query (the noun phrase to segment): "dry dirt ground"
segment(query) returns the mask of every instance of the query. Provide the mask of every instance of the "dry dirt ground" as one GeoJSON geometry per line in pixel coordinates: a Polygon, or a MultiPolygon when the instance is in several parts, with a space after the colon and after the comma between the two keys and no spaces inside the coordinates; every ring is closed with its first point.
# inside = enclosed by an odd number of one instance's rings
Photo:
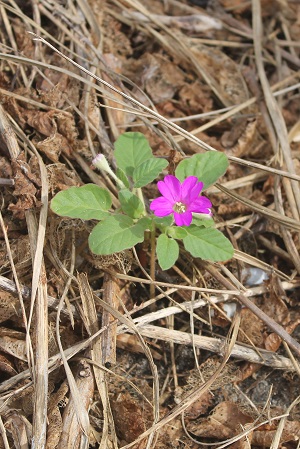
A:
{"type": "MultiPolygon", "coordinates": [[[[5,0],[0,2],[0,182],[1,186],[0,243],[0,393],[1,397],[0,448],[149,448],[256,447],[299,448],[300,433],[299,382],[299,304],[300,124],[299,79],[300,57],[300,0],[5,0]],[[140,131],[147,136],[155,155],[168,158],[170,173],[181,159],[211,148],[224,152],[230,158],[230,167],[218,186],[208,190],[216,223],[236,248],[233,259],[225,263],[207,263],[190,257],[183,250],[177,264],[165,273],[156,266],[154,298],[149,285],[149,248],[142,247],[107,258],[93,256],[86,243],[92,223],[55,216],[48,207],[54,194],[71,186],[94,183],[109,189],[118,208],[116,187],[105,175],[95,171],[91,162],[96,153],[103,152],[114,167],[113,143],[123,131],[140,131]]],[[[146,190],[148,200],[156,196],[155,182],[146,190]]]]}

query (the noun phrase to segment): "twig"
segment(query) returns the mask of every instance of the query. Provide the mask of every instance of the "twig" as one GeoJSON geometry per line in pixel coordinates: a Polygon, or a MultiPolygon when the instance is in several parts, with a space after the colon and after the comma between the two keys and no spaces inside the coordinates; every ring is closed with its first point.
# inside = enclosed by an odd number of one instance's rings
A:
{"type": "MultiPolygon", "coordinates": [[[[135,105],[141,108],[149,113],[151,117],[156,119],[161,123],[182,135],[187,139],[193,142],[202,148],[207,151],[216,151],[216,149],[201,140],[188,131],[173,123],[164,117],[123,92],[117,89],[102,79],[94,75],[89,71],[59,51],[44,39],[32,33],[35,37],[35,39],[44,43],[54,50],[54,51],[84,72],[92,76],[100,83],[122,96],[135,105]]],[[[20,63],[36,65],[40,67],[50,68],[59,72],[64,73],[81,81],[86,84],[90,83],[84,78],[60,67],[55,66],[32,60],[23,57],[0,53],[0,59],[11,60],[20,63]]],[[[246,166],[255,168],[287,177],[294,180],[300,181],[300,176],[289,172],[271,167],[265,166],[264,165],[232,156],[228,156],[229,160],[246,166]]],[[[102,91],[102,87],[91,85],[97,90],[102,91]]],[[[254,98],[250,104],[255,103],[256,99],[254,98]]]]}
{"type": "MultiPolygon", "coordinates": [[[[101,362],[104,366],[107,362],[113,365],[116,363],[116,336],[117,324],[110,312],[104,309],[102,313],[102,327],[106,327],[107,329],[103,334],[101,341],[102,345],[102,360],[101,362]]],[[[103,301],[108,304],[114,309],[118,309],[118,302],[117,297],[120,296],[120,288],[118,283],[118,279],[112,275],[105,273],[103,283],[103,301]]]]}
{"type": "Polygon", "coordinates": [[[13,186],[15,183],[16,182],[12,179],[4,178],[0,178],[0,185],[4,185],[13,186]]]}
{"type": "Polygon", "coordinates": [[[228,333],[228,337],[227,344],[223,349],[223,358],[215,372],[212,375],[205,383],[193,389],[191,393],[185,397],[185,398],[157,423],[155,424],[137,438],[134,442],[122,447],[128,449],[151,434],[155,431],[157,431],[182,413],[186,408],[192,404],[202,396],[211,386],[220,375],[228,360],[231,354],[233,348],[235,344],[238,332],[240,321],[240,315],[236,314],[232,324],[228,333]]]}
{"type": "MultiPolygon", "coordinates": [[[[224,338],[217,338],[195,335],[193,336],[189,333],[147,324],[148,325],[138,325],[139,332],[145,337],[156,339],[183,345],[195,345],[195,347],[219,354],[223,354],[226,342],[224,338]]],[[[267,351],[259,348],[259,352],[247,346],[236,343],[233,347],[231,354],[231,357],[250,362],[272,367],[276,369],[295,371],[296,369],[294,365],[289,358],[278,355],[270,351],[267,351]]],[[[127,330],[127,332],[133,333],[133,330],[127,330]]],[[[119,331],[124,330],[121,327],[119,331]]]]}
{"type": "MultiPolygon", "coordinates": [[[[291,150],[288,141],[288,135],[285,123],[281,112],[277,103],[274,98],[264,69],[262,55],[262,30],[261,9],[260,0],[252,0],[253,35],[254,41],[254,47],[256,63],[260,80],[269,114],[273,123],[274,130],[276,131],[277,137],[280,144],[283,155],[287,168],[290,173],[295,173],[295,167],[291,155],[291,150]]],[[[298,183],[291,181],[293,191],[299,214],[300,210],[300,191],[298,183]]]]}
{"type": "MultiPolygon", "coordinates": [[[[239,301],[246,307],[250,310],[281,338],[300,356],[300,344],[281,326],[261,310],[248,298],[243,294],[235,295],[239,301]]],[[[217,269],[207,262],[202,261],[198,263],[204,268],[216,279],[225,287],[231,290],[233,286],[231,282],[226,279],[217,269]]]]}

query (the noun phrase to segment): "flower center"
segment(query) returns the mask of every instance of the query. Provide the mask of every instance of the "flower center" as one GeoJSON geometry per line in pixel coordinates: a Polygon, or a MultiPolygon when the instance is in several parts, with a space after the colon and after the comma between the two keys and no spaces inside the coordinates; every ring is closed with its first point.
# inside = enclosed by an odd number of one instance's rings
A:
{"type": "Polygon", "coordinates": [[[180,202],[176,202],[173,208],[174,211],[178,213],[182,213],[186,212],[186,205],[184,203],[180,202]]]}

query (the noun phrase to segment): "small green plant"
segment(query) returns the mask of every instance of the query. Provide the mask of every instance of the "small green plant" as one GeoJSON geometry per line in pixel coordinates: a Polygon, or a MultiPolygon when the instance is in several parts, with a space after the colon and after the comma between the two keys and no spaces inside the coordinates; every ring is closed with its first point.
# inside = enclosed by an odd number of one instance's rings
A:
{"type": "Polygon", "coordinates": [[[94,184],[89,184],[59,192],[52,200],[51,209],[58,215],[87,220],[99,220],[89,236],[89,246],[92,252],[98,255],[107,255],[131,248],[144,241],[145,231],[149,230],[156,236],[158,229],[159,233],[156,243],[156,252],[159,264],[164,271],[174,265],[179,255],[178,240],[182,240],[184,247],[192,256],[212,261],[225,261],[233,256],[233,247],[228,239],[214,227],[211,210],[212,205],[209,199],[200,193],[214,183],[224,174],[228,166],[228,158],[221,152],[207,152],[203,154],[197,154],[180,162],[175,171],[176,176],[168,175],[156,184],[162,196],[151,201],[149,213],[145,205],[142,188],[156,179],[169,163],[163,158],[154,157],[148,142],[143,133],[129,132],[120,136],[115,143],[114,155],[117,165],[116,173],[114,173],[103,155],[98,155],[93,161],[94,166],[108,173],[114,180],[119,190],[118,194],[120,208],[112,211],[112,201],[109,191],[94,184]]]}

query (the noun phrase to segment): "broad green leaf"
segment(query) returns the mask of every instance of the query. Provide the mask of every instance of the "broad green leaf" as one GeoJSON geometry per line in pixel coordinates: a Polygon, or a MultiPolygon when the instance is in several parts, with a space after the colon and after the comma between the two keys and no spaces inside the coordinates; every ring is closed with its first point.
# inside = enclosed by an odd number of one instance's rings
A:
{"type": "Polygon", "coordinates": [[[206,153],[200,154],[196,154],[193,156],[180,162],[177,167],[175,173],[176,177],[182,181],[189,176],[194,176],[198,177],[198,180],[204,182],[204,189],[208,188],[208,187],[216,182],[220,176],[222,176],[226,171],[229,163],[228,162],[227,156],[223,153],[215,151],[207,151],[206,153]]]}
{"type": "Polygon", "coordinates": [[[99,255],[109,255],[132,247],[144,240],[144,231],[151,226],[151,219],[144,217],[135,223],[129,216],[119,214],[121,215],[112,215],[107,218],[96,225],[89,237],[89,245],[92,252],[99,255]]]}
{"type": "Polygon", "coordinates": [[[94,219],[101,220],[108,216],[108,210],[111,206],[112,202],[109,192],[105,189],[93,184],[87,184],[80,187],[72,187],[66,190],[62,191],[55,195],[51,202],[51,208],[57,215],[86,220],[94,219]]]}
{"type": "Polygon", "coordinates": [[[171,226],[173,222],[173,215],[169,215],[164,217],[159,217],[154,215],[153,217],[152,217],[154,221],[157,226],[171,226]]]}
{"type": "Polygon", "coordinates": [[[144,214],[145,210],[144,206],[141,200],[134,194],[128,190],[124,189],[119,192],[119,198],[123,212],[132,218],[139,218],[144,214]]]}
{"type": "Polygon", "coordinates": [[[168,235],[169,236],[175,239],[182,239],[187,236],[187,232],[185,228],[186,227],[173,226],[171,226],[166,230],[168,235]]]}
{"type": "Polygon", "coordinates": [[[116,159],[118,167],[122,169],[126,174],[128,176],[132,176],[134,169],[138,166],[143,162],[149,159],[153,158],[152,151],[146,138],[142,133],[136,132],[128,132],[119,136],[114,145],[115,147],[114,155],[116,159]]]}
{"type": "Polygon", "coordinates": [[[116,176],[122,181],[126,188],[129,188],[130,184],[129,185],[129,181],[125,173],[121,168],[117,168],[116,171],[116,176]]]}
{"type": "Polygon", "coordinates": [[[143,162],[134,169],[132,177],[133,177],[134,185],[135,188],[139,188],[144,186],[156,179],[163,169],[165,169],[168,165],[168,161],[164,159],[156,158],[152,158],[147,160],[143,162]]]}
{"type": "Polygon", "coordinates": [[[210,216],[203,214],[193,214],[193,217],[192,224],[197,226],[208,227],[213,227],[215,226],[215,222],[214,221],[210,216]]]}
{"type": "Polygon", "coordinates": [[[182,239],[186,250],[190,252],[192,256],[201,258],[205,260],[216,261],[224,261],[229,259],[233,256],[234,250],[229,240],[218,230],[213,228],[203,228],[193,225],[186,227],[188,236],[182,239]]]}
{"type": "Polygon", "coordinates": [[[178,258],[179,254],[179,247],[177,242],[173,239],[164,234],[162,234],[158,237],[157,242],[156,251],[158,259],[158,262],[162,270],[166,270],[172,267],[175,263],[178,258]]]}

